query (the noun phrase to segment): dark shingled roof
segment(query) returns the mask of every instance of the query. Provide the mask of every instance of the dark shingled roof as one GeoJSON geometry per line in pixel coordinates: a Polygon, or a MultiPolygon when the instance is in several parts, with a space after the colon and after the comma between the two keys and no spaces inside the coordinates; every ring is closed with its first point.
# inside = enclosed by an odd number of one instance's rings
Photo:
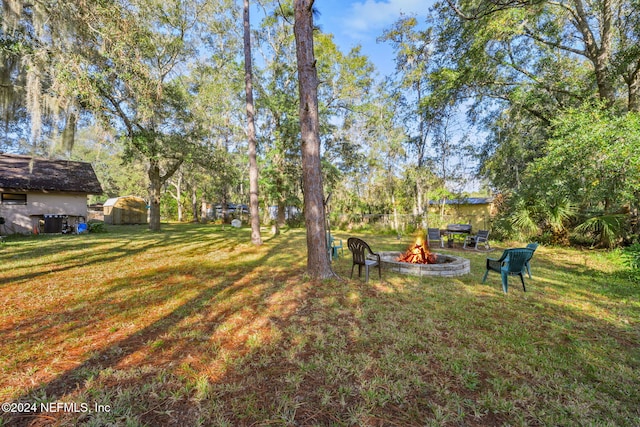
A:
{"type": "Polygon", "coordinates": [[[35,158],[26,156],[9,154],[0,154],[0,189],[18,191],[46,191],[77,192],[91,194],[102,194],[102,188],[90,163],[62,160],[54,160],[35,158]]]}

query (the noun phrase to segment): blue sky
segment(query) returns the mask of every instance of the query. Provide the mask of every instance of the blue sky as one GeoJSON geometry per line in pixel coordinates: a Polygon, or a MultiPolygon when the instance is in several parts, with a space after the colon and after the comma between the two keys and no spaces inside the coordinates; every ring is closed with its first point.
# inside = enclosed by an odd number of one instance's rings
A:
{"type": "MultiPolygon", "coordinates": [[[[314,4],[321,16],[316,17],[314,23],[322,28],[322,32],[334,34],[335,41],[345,54],[351,48],[359,44],[362,48],[362,53],[368,56],[375,65],[381,77],[392,74],[395,69],[394,55],[391,46],[387,43],[377,43],[376,39],[381,36],[384,30],[389,28],[403,15],[416,15],[420,23],[424,23],[430,7],[434,4],[434,0],[316,0],[314,4]]],[[[465,191],[478,191],[480,183],[473,179],[465,186],[465,191]]],[[[471,140],[476,140],[480,135],[476,133],[471,133],[471,140]]],[[[459,117],[460,123],[464,123],[464,114],[459,117]]],[[[471,164],[466,167],[474,166],[475,162],[471,164]]]]}
{"type": "Polygon", "coordinates": [[[388,43],[376,43],[376,39],[399,18],[402,14],[417,15],[422,22],[434,0],[316,0],[314,4],[321,16],[315,18],[315,24],[321,26],[323,32],[334,34],[336,42],[345,54],[351,48],[359,44],[362,48],[362,52],[372,60],[381,75],[387,75],[392,73],[395,67],[393,52],[388,43]]]}

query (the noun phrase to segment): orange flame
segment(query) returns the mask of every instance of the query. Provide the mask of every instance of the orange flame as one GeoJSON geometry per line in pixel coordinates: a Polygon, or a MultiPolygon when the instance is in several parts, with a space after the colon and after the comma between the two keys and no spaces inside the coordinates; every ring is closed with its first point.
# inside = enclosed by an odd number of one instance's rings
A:
{"type": "Polygon", "coordinates": [[[415,243],[403,254],[397,260],[401,262],[424,264],[433,264],[437,262],[437,256],[429,251],[428,245],[421,236],[417,236],[415,243]]]}

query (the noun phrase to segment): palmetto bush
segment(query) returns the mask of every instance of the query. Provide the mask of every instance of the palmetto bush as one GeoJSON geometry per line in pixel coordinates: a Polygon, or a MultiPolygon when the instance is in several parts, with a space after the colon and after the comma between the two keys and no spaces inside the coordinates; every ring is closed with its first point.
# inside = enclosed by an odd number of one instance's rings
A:
{"type": "Polygon", "coordinates": [[[624,264],[630,268],[640,274],[640,243],[636,243],[623,249],[622,253],[624,264]]]}
{"type": "Polygon", "coordinates": [[[624,214],[603,214],[590,217],[574,228],[574,233],[592,239],[594,245],[604,247],[611,248],[617,245],[622,239],[626,231],[626,224],[628,216],[624,214]]]}
{"type": "Polygon", "coordinates": [[[569,200],[563,199],[553,203],[540,200],[527,200],[521,199],[516,201],[511,206],[510,212],[505,212],[505,218],[509,224],[513,235],[509,237],[525,240],[544,235],[552,235],[552,243],[564,243],[567,239],[570,222],[575,216],[576,210],[569,200]]]}

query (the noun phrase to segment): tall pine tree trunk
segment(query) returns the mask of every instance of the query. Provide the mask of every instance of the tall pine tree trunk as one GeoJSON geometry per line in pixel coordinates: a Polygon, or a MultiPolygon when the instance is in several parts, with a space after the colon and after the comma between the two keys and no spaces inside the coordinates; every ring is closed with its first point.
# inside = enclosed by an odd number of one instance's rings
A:
{"type": "Polygon", "coordinates": [[[199,222],[200,218],[199,217],[199,211],[198,207],[197,190],[195,186],[195,184],[192,189],[191,201],[193,213],[193,221],[195,222],[199,222]]]}
{"type": "Polygon", "coordinates": [[[252,69],[250,31],[249,0],[244,0],[244,12],[243,16],[244,30],[245,81],[246,101],[249,166],[250,194],[250,205],[251,239],[253,244],[261,246],[262,242],[260,231],[258,180],[258,172],[256,148],[257,143],[254,117],[255,113],[252,86],[252,69]]]}
{"type": "Polygon", "coordinates": [[[160,206],[162,181],[160,167],[158,160],[152,159],[149,165],[148,176],[150,184],[149,187],[149,200],[150,210],[149,229],[152,231],[160,231],[160,206]]]}
{"type": "Polygon", "coordinates": [[[175,188],[176,192],[172,195],[176,201],[177,207],[178,222],[182,222],[183,220],[182,192],[182,187],[183,175],[179,172],[176,182],[171,182],[171,185],[175,188]]]}
{"type": "Polygon", "coordinates": [[[277,210],[278,208],[276,222],[279,228],[285,225],[286,221],[286,199],[283,198],[285,197],[282,197],[278,199],[277,210]]]}
{"type": "Polygon", "coordinates": [[[627,82],[628,92],[628,110],[635,112],[640,112],[640,58],[634,69],[630,74],[625,80],[627,82]]]}
{"type": "Polygon", "coordinates": [[[399,224],[398,214],[397,205],[395,197],[396,196],[392,193],[391,197],[392,201],[393,211],[393,225],[394,229],[398,234],[400,233],[399,224]]]}
{"type": "Polygon", "coordinates": [[[307,235],[307,271],[313,279],[323,279],[335,276],[330,263],[328,255],[323,189],[320,158],[320,145],[317,89],[318,81],[313,46],[313,21],[312,12],[313,0],[295,0],[294,5],[295,20],[294,29],[299,85],[300,105],[299,109],[302,143],[302,164],[304,199],[304,210],[307,235]]]}

